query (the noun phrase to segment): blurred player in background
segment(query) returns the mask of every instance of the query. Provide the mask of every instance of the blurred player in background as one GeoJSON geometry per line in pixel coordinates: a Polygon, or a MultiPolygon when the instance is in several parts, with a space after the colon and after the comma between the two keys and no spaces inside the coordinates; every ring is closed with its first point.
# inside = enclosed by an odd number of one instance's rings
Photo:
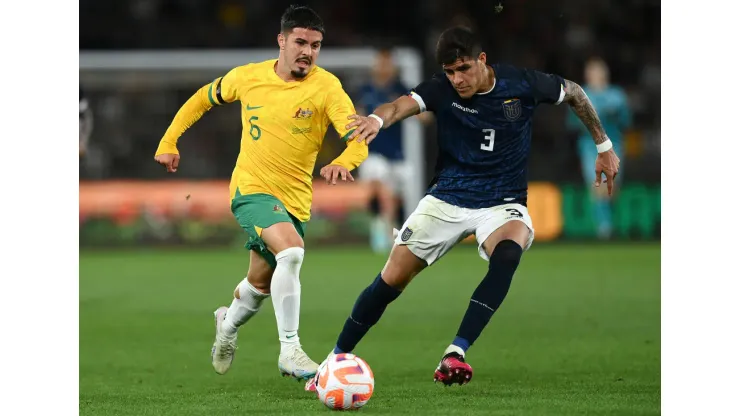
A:
{"type": "MultiPolygon", "coordinates": [[[[504,301],[523,254],[532,244],[534,237],[533,223],[527,209],[527,168],[532,132],[532,118],[538,105],[567,103],[592,135],[591,145],[599,150],[594,165],[596,171],[595,184],[600,186],[604,174],[609,194],[619,167],[619,161],[593,107],[584,91],[578,84],[555,75],[501,64],[489,64],[476,36],[468,28],[454,27],[443,32],[438,40],[436,59],[442,71],[418,85],[410,94],[378,107],[369,117],[351,116],[352,121],[346,128],[355,128],[349,139],[372,141],[380,130],[421,112],[432,111],[436,116],[439,152],[435,176],[425,196],[403,225],[385,266],[370,285],[361,292],[339,335],[332,354],[352,352],[371,327],[377,323],[389,304],[397,298],[417,274],[440,259],[459,242],[471,235],[476,235],[479,256],[489,263],[487,273],[473,293],[456,335],[444,352],[433,377],[446,385],[469,383],[473,374],[472,367],[466,362],[465,355],[504,301]]],[[[442,287],[437,302],[442,308],[450,307],[442,287]]],[[[315,378],[306,384],[306,390],[315,390],[315,378]]],[[[451,275],[450,285],[458,284],[451,275]]]]}
{"type": "MultiPolygon", "coordinates": [[[[399,226],[397,220],[403,190],[407,185],[412,172],[404,157],[402,135],[402,125],[398,123],[379,133],[381,139],[371,144],[367,160],[358,169],[361,180],[369,183],[371,194],[370,210],[374,216],[370,229],[370,244],[373,251],[387,253],[392,245],[392,229],[399,226]]],[[[381,49],[377,54],[375,63],[373,67],[371,80],[360,87],[358,97],[358,114],[369,115],[381,104],[393,101],[399,97],[408,93],[409,89],[399,80],[392,54],[389,49],[381,49]]]]}
{"type": "Polygon", "coordinates": [[[236,348],[237,330],[258,312],[264,299],[272,296],[281,347],[277,365],[281,373],[300,379],[311,378],[318,367],[302,349],[298,335],[301,289],[299,274],[304,257],[304,228],[309,219],[312,199],[312,172],[327,129],[330,122],[347,143],[347,149],[320,172],[327,182],[336,185],[337,179],[354,181],[350,173],[368,156],[367,144],[348,139],[350,132],[346,127],[348,116],[356,113],[352,103],[335,76],[316,65],[324,34],[324,26],[320,17],[310,8],[290,6],[281,17],[281,31],[278,35],[279,58],[240,66],[204,86],[182,106],[161,141],[154,158],[170,172],[176,172],[180,161],[177,139],[207,111],[215,106],[240,101],[243,130],[240,150],[230,185],[231,210],[248,237],[246,248],[250,250],[250,266],[246,277],[236,287],[230,307],[220,307],[215,311],[216,335],[212,350],[212,363],[217,373],[224,374],[231,366],[236,348]]]}
{"type": "Polygon", "coordinates": [[[79,111],[80,126],[79,147],[79,155],[80,157],[84,156],[87,151],[87,149],[93,126],[93,116],[90,104],[81,87],[80,88],[79,111]]]}
{"type": "MultiPolygon", "coordinates": [[[[612,141],[614,151],[621,160],[623,156],[623,135],[626,129],[630,127],[632,121],[632,117],[627,97],[623,89],[609,83],[609,69],[606,63],[600,58],[593,58],[586,63],[584,75],[586,83],[583,89],[587,93],[603,124],[605,132],[612,141]]],[[[570,110],[567,120],[568,127],[579,132],[578,147],[581,160],[581,168],[585,182],[590,185],[594,179],[593,167],[597,156],[590,133],[574,112],[570,110]]],[[[611,204],[611,197],[601,188],[588,187],[592,189],[592,214],[596,224],[598,236],[603,239],[610,238],[613,230],[611,204]]]]}

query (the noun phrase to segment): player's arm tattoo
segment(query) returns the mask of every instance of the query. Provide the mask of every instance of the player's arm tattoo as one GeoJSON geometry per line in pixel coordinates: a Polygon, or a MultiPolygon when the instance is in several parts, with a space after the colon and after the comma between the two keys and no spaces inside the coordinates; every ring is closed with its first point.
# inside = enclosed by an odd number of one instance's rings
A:
{"type": "Polygon", "coordinates": [[[565,95],[564,99],[571,107],[575,113],[591,134],[594,140],[595,144],[600,144],[604,142],[608,139],[595,109],[581,86],[576,83],[569,80],[565,80],[565,95]]]}

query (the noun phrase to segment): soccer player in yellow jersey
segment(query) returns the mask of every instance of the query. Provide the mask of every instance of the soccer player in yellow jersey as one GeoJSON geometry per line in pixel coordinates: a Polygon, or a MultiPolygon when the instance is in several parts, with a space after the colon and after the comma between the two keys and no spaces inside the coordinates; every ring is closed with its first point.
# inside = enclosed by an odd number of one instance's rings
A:
{"type": "MultiPolygon", "coordinates": [[[[271,296],[275,312],[281,349],[278,366],[281,373],[301,379],[311,378],[318,367],[301,348],[298,335],[301,288],[299,274],[304,256],[304,225],[309,220],[312,197],[312,172],[327,129],[330,122],[346,142],[351,132],[346,127],[355,110],[350,99],[335,76],[316,65],[324,33],[323,22],[311,8],[290,6],[282,16],[278,42],[280,49],[278,59],[238,67],[203,87],[184,104],[160,142],[154,158],[170,172],[176,172],[180,159],[176,144],[179,137],[211,107],[240,100],[243,129],[240,151],[230,184],[231,210],[248,235],[247,247],[250,251],[250,265],[247,275],[236,288],[231,306],[215,310],[216,336],[212,351],[212,363],[217,373],[224,374],[231,366],[236,346],[237,330],[258,311],[264,299],[271,296]]],[[[368,155],[368,144],[349,139],[346,150],[320,172],[333,185],[338,179],[354,181],[351,173],[368,155]]]]}

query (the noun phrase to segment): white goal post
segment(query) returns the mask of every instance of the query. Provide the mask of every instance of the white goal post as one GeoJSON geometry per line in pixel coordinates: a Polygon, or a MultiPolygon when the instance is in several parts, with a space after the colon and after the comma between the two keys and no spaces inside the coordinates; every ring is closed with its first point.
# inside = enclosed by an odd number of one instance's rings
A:
{"type": "MultiPolygon", "coordinates": [[[[249,62],[259,62],[277,57],[277,48],[265,49],[223,50],[189,50],[163,51],[157,50],[135,51],[80,51],[80,74],[95,72],[107,71],[120,72],[143,72],[150,71],[185,72],[218,70],[224,72],[249,62]]],[[[423,195],[425,186],[424,150],[422,126],[418,119],[414,117],[402,122],[404,152],[413,172],[412,186],[404,188],[404,199],[405,215],[410,215],[423,195]]],[[[376,50],[369,48],[323,48],[317,63],[326,70],[350,70],[359,69],[367,71],[374,65],[376,50]]],[[[410,48],[397,48],[393,52],[401,80],[407,87],[414,87],[422,81],[422,58],[419,52],[410,48]]]]}

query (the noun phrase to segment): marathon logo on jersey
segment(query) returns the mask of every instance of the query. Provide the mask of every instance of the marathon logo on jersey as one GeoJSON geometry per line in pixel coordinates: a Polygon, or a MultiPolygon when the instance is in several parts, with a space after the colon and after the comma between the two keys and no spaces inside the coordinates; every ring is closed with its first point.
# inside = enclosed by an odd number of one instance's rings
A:
{"type": "Polygon", "coordinates": [[[282,206],[281,208],[279,205],[274,205],[273,210],[273,212],[283,212],[282,206]]]}
{"type": "Polygon", "coordinates": [[[413,233],[413,230],[408,227],[406,227],[402,233],[401,236],[401,241],[405,242],[409,240],[413,233]]]}
{"type": "Polygon", "coordinates": [[[521,103],[520,99],[512,99],[504,101],[502,105],[504,114],[507,120],[511,121],[515,121],[520,117],[522,112],[521,103]]]}
{"type": "Polygon", "coordinates": [[[313,111],[308,108],[304,109],[299,107],[299,109],[298,109],[293,117],[295,119],[307,120],[312,118],[313,112],[313,111]]]}
{"type": "Polygon", "coordinates": [[[453,101],[452,106],[461,110],[468,113],[474,114],[478,114],[478,110],[465,107],[453,101]]]}

